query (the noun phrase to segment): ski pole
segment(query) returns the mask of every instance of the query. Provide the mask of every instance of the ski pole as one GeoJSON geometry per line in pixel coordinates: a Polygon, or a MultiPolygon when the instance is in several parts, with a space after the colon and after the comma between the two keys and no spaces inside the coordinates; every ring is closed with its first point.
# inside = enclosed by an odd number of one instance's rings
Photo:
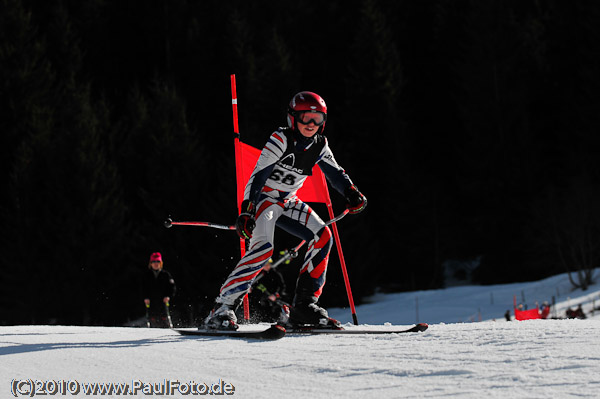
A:
{"type": "Polygon", "coordinates": [[[234,225],[225,225],[209,222],[185,221],[174,221],[170,218],[166,218],[168,219],[164,223],[165,227],[168,228],[172,227],[174,225],[186,225],[191,226],[210,227],[218,229],[227,230],[234,230],[236,229],[234,225]]]}
{"type": "Polygon", "coordinates": [[[146,325],[148,329],[149,327],[150,329],[151,325],[149,310],[150,306],[147,302],[145,305],[146,309],[146,325]]]}
{"type": "MultiPolygon", "coordinates": [[[[200,226],[198,227],[208,227],[225,230],[234,230],[237,228],[233,225],[226,225],[209,222],[199,221],[174,221],[169,217],[164,223],[165,227],[169,228],[175,225],[200,226]]],[[[347,208],[344,212],[325,223],[327,226],[333,223],[338,221],[348,214],[349,210],[347,208]]]]}
{"type": "MultiPolygon", "coordinates": [[[[297,246],[290,250],[286,250],[286,253],[271,266],[271,268],[275,268],[283,262],[292,258],[296,258],[300,249],[306,242],[306,240],[302,240],[297,246]]],[[[349,209],[345,209],[342,213],[335,217],[325,223],[326,227],[340,220],[349,213],[349,209]]]]}
{"type": "Polygon", "coordinates": [[[328,226],[340,220],[349,213],[349,209],[345,209],[344,211],[330,220],[325,223],[326,226],[328,226]]]}
{"type": "Polygon", "coordinates": [[[167,320],[169,327],[169,328],[173,328],[173,325],[170,313],[170,304],[167,300],[167,302],[165,302],[165,309],[167,320]]]}
{"type": "Polygon", "coordinates": [[[287,263],[290,259],[296,258],[298,254],[297,252],[300,248],[305,242],[306,241],[302,241],[298,246],[290,250],[286,250],[279,252],[282,256],[276,261],[271,265],[271,269],[275,269],[276,268],[281,264],[285,262],[287,263]]]}

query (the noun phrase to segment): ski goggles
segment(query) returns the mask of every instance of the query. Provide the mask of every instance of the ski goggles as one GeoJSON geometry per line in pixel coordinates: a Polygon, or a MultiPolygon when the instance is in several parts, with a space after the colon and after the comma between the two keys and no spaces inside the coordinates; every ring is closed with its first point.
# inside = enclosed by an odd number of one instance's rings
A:
{"type": "Polygon", "coordinates": [[[297,118],[299,122],[306,125],[312,122],[313,123],[318,126],[320,126],[324,124],[328,116],[324,113],[319,111],[300,111],[295,113],[295,117],[297,118]]]}

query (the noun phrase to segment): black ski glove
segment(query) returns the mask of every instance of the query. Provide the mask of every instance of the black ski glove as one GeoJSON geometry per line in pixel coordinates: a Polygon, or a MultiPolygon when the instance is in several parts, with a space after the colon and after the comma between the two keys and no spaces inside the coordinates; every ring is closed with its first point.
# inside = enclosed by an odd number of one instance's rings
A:
{"type": "Polygon", "coordinates": [[[241,205],[241,212],[237,219],[235,224],[237,233],[241,238],[245,239],[249,239],[252,237],[252,233],[256,225],[254,217],[255,213],[255,205],[248,200],[244,200],[241,205]]]}
{"type": "Polygon", "coordinates": [[[347,208],[351,214],[357,214],[363,211],[367,205],[367,200],[365,196],[357,189],[355,185],[352,185],[345,190],[345,196],[347,203],[347,208]]]}

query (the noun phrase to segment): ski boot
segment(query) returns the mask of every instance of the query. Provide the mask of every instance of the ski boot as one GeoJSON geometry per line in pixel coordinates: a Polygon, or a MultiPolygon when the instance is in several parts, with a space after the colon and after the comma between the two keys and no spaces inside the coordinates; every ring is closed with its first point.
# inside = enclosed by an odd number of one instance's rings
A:
{"type": "Polygon", "coordinates": [[[318,306],[315,299],[313,297],[307,301],[296,301],[290,312],[288,323],[292,328],[299,328],[338,329],[342,329],[340,322],[328,316],[328,312],[322,307],[318,306]]]}
{"type": "Polygon", "coordinates": [[[222,330],[238,330],[237,318],[234,309],[229,305],[224,304],[216,303],[215,307],[210,313],[208,317],[204,321],[203,328],[207,329],[222,330]]]}
{"type": "Polygon", "coordinates": [[[284,326],[289,325],[290,310],[290,306],[289,305],[285,303],[281,303],[280,308],[280,312],[278,318],[275,320],[277,324],[284,326]]]}

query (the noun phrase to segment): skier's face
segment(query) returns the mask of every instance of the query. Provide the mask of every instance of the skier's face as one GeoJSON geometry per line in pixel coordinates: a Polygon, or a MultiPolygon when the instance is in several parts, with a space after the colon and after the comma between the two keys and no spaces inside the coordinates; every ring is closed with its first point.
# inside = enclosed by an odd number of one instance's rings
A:
{"type": "Polygon", "coordinates": [[[298,129],[298,130],[302,136],[310,138],[315,135],[317,132],[320,126],[317,125],[312,121],[307,124],[304,124],[300,122],[297,123],[298,129]]]}
{"type": "Polygon", "coordinates": [[[325,113],[318,111],[305,111],[301,112],[298,112],[296,116],[298,121],[297,125],[300,132],[303,136],[310,138],[316,134],[320,127],[325,123],[327,116],[325,113]]]}
{"type": "Polygon", "coordinates": [[[159,270],[161,265],[160,266],[160,261],[152,261],[151,263],[150,261],[152,269],[155,270],[159,270]]]}

